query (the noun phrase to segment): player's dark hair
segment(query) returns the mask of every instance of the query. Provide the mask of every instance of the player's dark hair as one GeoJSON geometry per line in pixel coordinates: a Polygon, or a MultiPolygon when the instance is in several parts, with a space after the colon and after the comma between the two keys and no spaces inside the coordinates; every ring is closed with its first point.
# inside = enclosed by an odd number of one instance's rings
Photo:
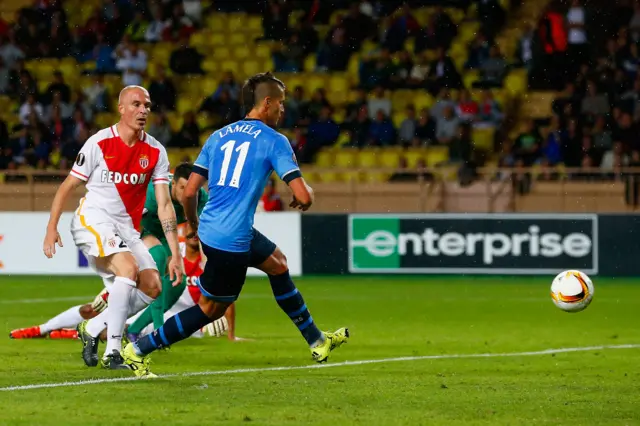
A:
{"type": "Polygon", "coordinates": [[[273,96],[277,95],[275,89],[277,88],[285,90],[285,84],[270,72],[263,72],[255,75],[246,80],[242,89],[242,104],[245,114],[252,110],[264,98],[268,96],[273,96]]]}
{"type": "Polygon", "coordinates": [[[182,163],[176,167],[173,174],[173,178],[176,183],[179,179],[183,178],[187,180],[188,180],[193,168],[192,164],[188,163],[182,163]]]}

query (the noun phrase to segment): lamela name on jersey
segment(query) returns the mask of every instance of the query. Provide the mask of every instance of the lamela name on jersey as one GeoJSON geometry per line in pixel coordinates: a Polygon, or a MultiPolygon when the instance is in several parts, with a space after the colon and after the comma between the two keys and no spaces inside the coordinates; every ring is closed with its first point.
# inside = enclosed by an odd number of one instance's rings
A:
{"type": "Polygon", "coordinates": [[[147,173],[123,173],[105,170],[102,170],[101,177],[101,182],[120,184],[118,183],[123,183],[129,185],[141,185],[146,183],[147,179],[147,173]]]}
{"type": "Polygon", "coordinates": [[[224,137],[228,134],[238,133],[239,132],[248,134],[256,139],[257,137],[262,131],[261,129],[256,129],[255,126],[247,124],[241,125],[230,125],[220,130],[219,135],[220,137],[224,137]]]}

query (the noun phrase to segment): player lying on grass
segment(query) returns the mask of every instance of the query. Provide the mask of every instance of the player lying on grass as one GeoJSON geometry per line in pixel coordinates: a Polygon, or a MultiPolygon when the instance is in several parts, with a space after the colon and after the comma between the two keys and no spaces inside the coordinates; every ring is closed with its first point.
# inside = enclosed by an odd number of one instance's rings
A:
{"type": "MultiPolygon", "coordinates": [[[[246,118],[216,131],[210,136],[197,159],[185,190],[183,203],[190,230],[189,236],[198,234],[207,263],[198,284],[202,293],[199,304],[168,319],[161,328],[126,346],[122,353],[124,360],[140,378],[156,377],[149,370],[149,354],[155,350],[169,346],[190,336],[193,332],[222,317],[229,306],[237,300],[246,279],[246,271],[251,264],[252,244],[260,236],[252,225],[258,201],[268,178],[274,170],[289,186],[295,196],[290,206],[308,210],[313,200],[311,188],[304,182],[288,139],[270,127],[277,125],[284,109],[285,85],[268,72],[251,77],[243,87],[243,104],[251,109],[246,118]],[[197,213],[197,196],[200,188],[209,180],[209,200],[199,219],[197,213]]],[[[319,362],[326,361],[331,351],[346,342],[349,337],[348,329],[343,328],[333,333],[322,332],[316,327],[300,293],[287,272],[270,278],[276,301],[300,330],[309,344],[313,359],[319,362]]],[[[285,257],[275,247],[273,253],[285,257]]]]}
{"type": "MultiPolygon", "coordinates": [[[[53,200],[43,248],[44,254],[51,259],[55,254],[55,245],[63,246],[57,227],[66,201],[74,189],[85,183],[87,192],[80,202],[71,223],[71,232],[75,245],[82,251],[97,274],[109,282],[109,313],[105,320],[108,338],[102,362],[103,367],[111,369],[127,369],[121,355],[122,339],[127,318],[151,304],[161,291],[161,277],[154,260],[140,238],[140,225],[148,185],[151,181],[155,187],[162,227],[171,248],[172,258],[169,264],[169,272],[177,285],[182,281],[183,269],[177,235],[175,213],[169,192],[169,163],[165,147],[143,130],[152,106],[147,90],[138,86],[127,86],[120,93],[118,101],[119,121],[114,125],[99,131],[84,143],[68,176],[58,189],[53,200]]],[[[89,365],[97,365],[99,361],[97,353],[93,353],[89,365]]]]}
{"type": "MultiPolygon", "coordinates": [[[[108,294],[106,287],[95,299],[92,303],[72,307],[63,312],[41,325],[11,331],[10,337],[14,339],[41,338],[48,337],[54,339],[78,339],[78,333],[76,328],[80,323],[96,316],[107,308],[108,300],[108,294]]],[[[198,240],[192,237],[180,245],[185,247],[183,256],[187,285],[180,296],[165,314],[163,320],[196,304],[201,294],[196,282],[202,271],[203,260],[198,240]]],[[[195,332],[194,337],[210,336],[221,337],[226,333],[230,340],[235,340],[235,308],[233,304],[227,311],[223,317],[204,328],[195,332]]],[[[152,332],[154,328],[151,324],[151,305],[144,310],[127,320],[128,329],[142,317],[147,315],[148,319],[140,322],[144,327],[135,333],[142,335],[152,332]]],[[[103,329],[99,336],[102,341],[106,341],[106,330],[103,329]]]]}
{"type": "Polygon", "coordinates": [[[76,328],[79,323],[94,317],[104,310],[107,306],[108,293],[105,287],[96,297],[92,303],[74,306],[57,315],[41,325],[13,330],[9,333],[10,338],[15,339],[43,338],[48,337],[52,339],[78,339],[78,334],[76,328]]]}

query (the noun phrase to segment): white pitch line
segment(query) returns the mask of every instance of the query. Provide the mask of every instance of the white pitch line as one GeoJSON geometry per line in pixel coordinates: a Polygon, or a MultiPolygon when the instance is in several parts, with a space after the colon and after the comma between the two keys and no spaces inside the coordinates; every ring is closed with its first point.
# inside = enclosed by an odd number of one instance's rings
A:
{"type": "MultiPolygon", "coordinates": [[[[451,354],[420,356],[414,356],[352,361],[347,361],[331,364],[316,364],[301,366],[288,366],[261,368],[251,368],[227,370],[209,371],[162,375],[158,378],[188,377],[199,376],[224,375],[247,373],[257,373],[279,371],[306,370],[371,364],[439,359],[484,358],[511,357],[534,356],[563,353],[578,352],[612,349],[633,349],[640,348],[640,344],[626,344],[624,345],[607,345],[584,347],[563,348],[535,351],[508,353],[451,354]]],[[[133,381],[141,379],[134,377],[120,377],[116,378],[101,378],[67,382],[36,384],[4,387],[0,390],[10,392],[24,390],[65,387],[71,387],[95,384],[133,381]]]]}
{"type": "Polygon", "coordinates": [[[54,302],[77,301],[92,301],[95,297],[95,293],[94,295],[86,296],[60,297],[29,299],[4,300],[0,300],[0,304],[30,304],[45,303],[54,302]]]}

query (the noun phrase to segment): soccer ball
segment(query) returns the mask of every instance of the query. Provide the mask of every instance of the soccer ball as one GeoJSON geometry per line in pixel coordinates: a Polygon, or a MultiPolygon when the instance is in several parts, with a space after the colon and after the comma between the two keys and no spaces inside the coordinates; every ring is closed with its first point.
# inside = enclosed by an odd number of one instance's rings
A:
{"type": "Polygon", "coordinates": [[[590,303],[593,297],[594,291],[594,286],[590,278],[583,272],[576,270],[567,270],[557,275],[554,279],[551,286],[551,296],[555,305],[562,310],[568,312],[578,312],[584,310],[590,303]]]}

